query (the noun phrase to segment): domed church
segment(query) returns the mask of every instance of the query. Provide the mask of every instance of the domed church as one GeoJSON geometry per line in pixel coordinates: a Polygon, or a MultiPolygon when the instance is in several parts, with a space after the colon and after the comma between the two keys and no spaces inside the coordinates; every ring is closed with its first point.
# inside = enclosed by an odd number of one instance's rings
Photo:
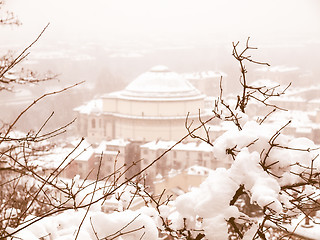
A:
{"type": "Polygon", "coordinates": [[[201,116],[206,117],[205,106],[205,95],[203,94],[180,75],[170,70],[164,66],[155,66],[132,81],[124,90],[103,95],[98,99],[93,100],[86,104],[75,109],[78,115],[78,130],[81,135],[86,136],[89,141],[96,142],[103,140],[119,138],[137,141],[151,141],[159,139],[164,140],[178,140],[186,134],[185,122],[188,112],[190,121],[199,117],[199,108],[201,116]]]}

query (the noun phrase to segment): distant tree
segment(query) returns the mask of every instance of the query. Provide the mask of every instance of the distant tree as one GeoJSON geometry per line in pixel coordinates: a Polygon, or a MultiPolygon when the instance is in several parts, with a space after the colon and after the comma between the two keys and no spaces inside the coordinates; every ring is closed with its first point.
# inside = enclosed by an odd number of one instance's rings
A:
{"type": "Polygon", "coordinates": [[[95,93],[96,92],[99,94],[101,94],[115,91],[123,88],[124,86],[124,80],[119,77],[111,73],[107,68],[103,68],[97,78],[95,89],[95,93]]]}

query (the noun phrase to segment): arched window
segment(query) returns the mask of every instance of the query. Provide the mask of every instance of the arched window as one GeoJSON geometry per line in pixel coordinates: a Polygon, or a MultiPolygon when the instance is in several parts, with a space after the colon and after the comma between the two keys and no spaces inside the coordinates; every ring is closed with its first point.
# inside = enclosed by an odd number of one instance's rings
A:
{"type": "Polygon", "coordinates": [[[96,127],[96,123],[95,119],[92,119],[91,122],[91,127],[94,128],[96,127]]]}

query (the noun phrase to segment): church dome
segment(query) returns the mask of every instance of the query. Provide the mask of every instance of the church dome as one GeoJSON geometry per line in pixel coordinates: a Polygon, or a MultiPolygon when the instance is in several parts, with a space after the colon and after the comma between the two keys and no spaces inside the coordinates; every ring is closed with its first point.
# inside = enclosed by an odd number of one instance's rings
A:
{"type": "Polygon", "coordinates": [[[159,65],[152,68],[148,71],[142,74],[132,81],[122,92],[122,96],[138,98],[190,98],[203,96],[198,89],[197,89],[190,83],[180,75],[177,73],[171,71],[165,66],[159,65]]]}

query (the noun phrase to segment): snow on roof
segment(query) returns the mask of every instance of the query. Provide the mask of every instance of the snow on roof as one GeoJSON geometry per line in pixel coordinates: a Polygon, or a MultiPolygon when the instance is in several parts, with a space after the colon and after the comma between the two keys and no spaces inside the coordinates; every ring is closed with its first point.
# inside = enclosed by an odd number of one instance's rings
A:
{"type": "Polygon", "coordinates": [[[207,143],[200,141],[202,142],[194,142],[194,141],[192,142],[182,143],[177,145],[175,148],[175,150],[195,151],[208,152],[212,152],[212,146],[207,143]]]}
{"type": "Polygon", "coordinates": [[[315,84],[306,86],[303,87],[299,86],[299,87],[290,86],[286,92],[286,94],[284,95],[291,96],[296,96],[298,94],[305,93],[309,91],[313,91],[317,90],[320,91],[320,84],[315,84]]]}
{"type": "Polygon", "coordinates": [[[10,131],[10,132],[7,137],[7,138],[18,139],[22,138],[26,138],[27,135],[28,134],[18,130],[13,130],[15,131],[10,131]]]}
{"type": "Polygon", "coordinates": [[[95,150],[95,153],[99,154],[103,153],[105,155],[117,155],[118,153],[118,151],[111,150],[107,150],[107,146],[125,146],[125,145],[130,142],[125,142],[125,141],[121,139],[122,140],[115,139],[117,140],[107,141],[102,141],[97,148],[93,149],[95,150]]]}
{"type": "Polygon", "coordinates": [[[273,88],[280,85],[279,84],[279,83],[276,82],[269,79],[259,79],[250,84],[251,86],[258,87],[262,87],[264,86],[268,88],[273,88]]]}
{"type": "Polygon", "coordinates": [[[38,156],[36,156],[36,159],[32,161],[32,164],[37,166],[54,169],[58,167],[62,164],[61,168],[62,167],[66,166],[68,163],[74,159],[76,161],[88,161],[93,154],[94,154],[94,150],[88,143],[84,142],[82,142],[77,148],[73,147],[56,147],[52,149],[48,152],[46,152],[42,155],[38,156]]]}
{"type": "Polygon", "coordinates": [[[113,139],[109,141],[105,141],[106,146],[120,146],[124,147],[130,143],[129,141],[122,139],[113,139]]]}
{"type": "Polygon", "coordinates": [[[279,122],[279,121],[283,122],[291,120],[293,122],[289,125],[291,126],[296,125],[302,125],[311,124],[312,122],[309,117],[309,115],[307,112],[303,111],[293,110],[289,110],[291,111],[278,111],[270,115],[268,119],[268,123],[270,121],[279,122]]]}
{"type": "Polygon", "coordinates": [[[92,155],[93,155],[95,151],[94,150],[91,146],[89,146],[85,148],[81,147],[77,148],[70,156],[69,158],[74,159],[76,161],[85,161],[85,162],[89,160],[92,155]]]}
{"type": "MultiPolygon", "coordinates": [[[[302,214],[296,218],[292,219],[290,224],[282,224],[282,228],[283,226],[289,233],[291,232],[298,235],[299,236],[304,238],[302,239],[320,239],[320,226],[310,221],[310,227],[305,227],[304,223],[305,215],[302,214]]],[[[267,226],[273,226],[277,228],[277,226],[276,226],[270,222],[269,223],[268,221],[267,226]]],[[[316,222],[319,220],[317,219],[314,221],[316,222]]]]}
{"type": "Polygon", "coordinates": [[[166,149],[167,149],[173,146],[176,142],[177,141],[165,141],[159,140],[161,141],[152,141],[145,144],[141,145],[141,148],[147,148],[151,150],[166,149]]]}
{"type": "Polygon", "coordinates": [[[306,99],[303,98],[299,96],[289,96],[284,95],[280,96],[274,99],[270,100],[270,102],[306,102],[306,99]]]}
{"type": "Polygon", "coordinates": [[[224,121],[217,124],[209,124],[207,125],[209,132],[224,131],[231,130],[229,129],[237,128],[233,122],[229,121],[224,121]]]}
{"type": "Polygon", "coordinates": [[[103,106],[102,99],[94,99],[81,106],[74,108],[74,111],[78,112],[82,114],[88,114],[95,113],[97,114],[102,113],[103,106]]]}
{"type": "Polygon", "coordinates": [[[105,150],[107,151],[103,151],[103,154],[106,155],[111,155],[116,157],[117,156],[119,152],[117,151],[105,150]]]}
{"type": "Polygon", "coordinates": [[[205,176],[209,175],[210,172],[213,172],[213,170],[208,168],[196,165],[192,166],[186,169],[188,175],[198,175],[205,176]]]}
{"type": "Polygon", "coordinates": [[[101,141],[99,145],[96,149],[95,147],[95,152],[97,153],[101,153],[105,151],[106,149],[106,144],[107,146],[106,141],[102,141],[102,143],[101,141]]]}
{"type": "Polygon", "coordinates": [[[319,129],[319,124],[313,122],[310,118],[310,116],[315,116],[316,113],[312,111],[312,112],[301,111],[295,110],[292,110],[288,111],[279,111],[272,114],[269,117],[265,122],[265,124],[270,124],[276,126],[281,127],[290,120],[292,122],[285,128],[287,129],[294,128],[297,133],[310,133],[315,129],[319,129]]]}
{"type": "MultiPolygon", "coordinates": [[[[66,148],[66,151],[70,153],[71,153],[69,157],[70,161],[72,159],[80,161],[88,161],[93,154],[94,154],[94,150],[90,143],[89,143],[85,140],[81,142],[81,143],[78,147],[72,148],[66,148]]],[[[76,142],[75,142],[72,144],[76,144],[76,142]]],[[[58,150],[57,150],[55,151],[60,151],[58,150]]]]}
{"type": "Polygon", "coordinates": [[[296,132],[299,133],[311,133],[313,129],[312,128],[304,127],[298,127],[297,129],[296,127],[296,132]]]}
{"type": "MultiPolygon", "coordinates": [[[[181,143],[174,147],[174,150],[189,151],[194,151],[211,152],[212,150],[212,146],[204,142],[193,142],[195,141],[191,142],[181,143]]],[[[161,141],[155,141],[149,142],[145,144],[141,145],[141,148],[147,148],[151,150],[155,150],[168,149],[173,146],[176,142],[177,141],[165,141],[159,140],[161,141]]]]}
{"type": "Polygon", "coordinates": [[[278,72],[282,73],[285,72],[289,72],[296,71],[300,69],[299,67],[290,67],[282,65],[278,65],[280,66],[269,67],[265,67],[257,68],[256,71],[265,72],[278,72]]]}
{"type": "Polygon", "coordinates": [[[168,173],[168,177],[170,177],[170,178],[175,176],[181,174],[181,170],[171,169],[168,173]]]}
{"type": "MultiPolygon", "coordinates": [[[[75,147],[79,145],[80,141],[78,138],[76,138],[72,140],[71,139],[69,143],[73,146],[75,147]]],[[[83,139],[82,141],[81,139],[81,145],[79,146],[83,147],[87,147],[92,145],[86,140],[88,139],[83,139]]]]}
{"type": "Polygon", "coordinates": [[[197,96],[202,95],[198,89],[197,89],[182,76],[177,73],[171,71],[165,66],[160,65],[152,68],[148,71],[142,74],[132,81],[124,90],[120,92],[122,96],[127,96],[137,98],[145,97],[150,98],[159,98],[182,97],[186,97],[197,96]]]}
{"type": "Polygon", "coordinates": [[[203,99],[207,96],[205,95],[200,93],[200,91],[198,92],[199,94],[188,94],[181,92],[156,92],[150,93],[152,92],[147,92],[133,93],[135,92],[128,93],[128,91],[124,90],[122,91],[118,91],[106,94],[101,97],[104,98],[119,98],[128,100],[143,101],[181,101],[190,100],[203,99]]]}
{"type": "Polygon", "coordinates": [[[205,71],[201,72],[197,72],[187,73],[181,74],[188,80],[200,80],[210,78],[220,78],[222,75],[223,77],[227,76],[227,74],[223,72],[208,71],[205,71]]]}

